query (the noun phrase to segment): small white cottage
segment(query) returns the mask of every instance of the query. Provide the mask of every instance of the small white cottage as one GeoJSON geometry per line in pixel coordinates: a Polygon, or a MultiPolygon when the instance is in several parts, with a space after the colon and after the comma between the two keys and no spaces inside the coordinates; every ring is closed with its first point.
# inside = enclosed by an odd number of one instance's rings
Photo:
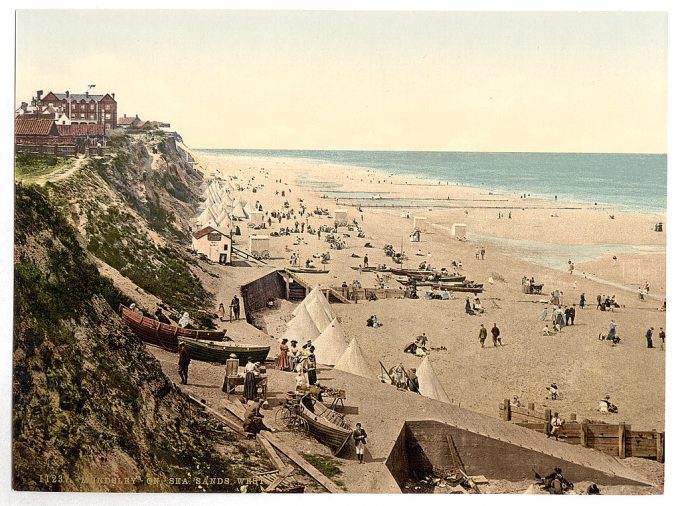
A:
{"type": "Polygon", "coordinates": [[[207,226],[192,234],[192,248],[200,254],[204,254],[212,261],[222,264],[231,264],[231,251],[232,243],[231,238],[228,234],[223,233],[211,226],[207,226]]]}

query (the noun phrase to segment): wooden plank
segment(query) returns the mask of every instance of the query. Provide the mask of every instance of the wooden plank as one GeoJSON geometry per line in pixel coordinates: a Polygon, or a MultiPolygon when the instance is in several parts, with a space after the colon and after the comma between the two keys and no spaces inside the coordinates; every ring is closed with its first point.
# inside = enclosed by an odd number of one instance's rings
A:
{"type": "Polygon", "coordinates": [[[625,436],[625,423],[621,422],[618,427],[619,431],[618,436],[618,450],[619,458],[625,458],[626,439],[625,436]]]}
{"type": "Polygon", "coordinates": [[[295,463],[327,490],[332,493],[343,493],[344,491],[310,464],[298,453],[274,435],[269,433],[266,433],[262,436],[267,439],[270,443],[295,463]]]}
{"type": "Polygon", "coordinates": [[[264,438],[261,434],[257,434],[256,439],[261,445],[278,471],[281,472],[285,470],[287,466],[285,465],[268,440],[264,438]]]}
{"type": "Polygon", "coordinates": [[[190,394],[186,394],[191,401],[201,407],[207,412],[211,414],[217,418],[231,429],[240,434],[245,436],[245,433],[242,427],[238,424],[227,418],[223,415],[217,411],[200,402],[201,401],[190,394]]]}
{"type": "Polygon", "coordinates": [[[502,420],[506,421],[510,421],[511,419],[511,412],[512,412],[509,399],[504,399],[502,420]]]}
{"type": "Polygon", "coordinates": [[[665,459],[665,454],[664,456],[665,451],[664,446],[665,433],[656,433],[656,461],[663,463],[665,459]]]}
{"type": "Polygon", "coordinates": [[[291,467],[287,467],[284,471],[280,471],[279,476],[270,483],[264,490],[265,493],[273,492],[276,488],[278,486],[290,475],[293,470],[291,467]]]}

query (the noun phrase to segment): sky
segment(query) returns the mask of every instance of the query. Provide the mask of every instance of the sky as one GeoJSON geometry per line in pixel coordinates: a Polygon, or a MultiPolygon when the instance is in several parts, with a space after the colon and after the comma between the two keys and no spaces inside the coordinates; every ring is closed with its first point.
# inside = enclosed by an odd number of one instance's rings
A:
{"type": "Polygon", "coordinates": [[[19,10],[16,17],[16,104],[30,100],[36,90],[84,92],[88,84],[97,84],[94,93],[116,92],[119,113],[170,122],[192,148],[490,151],[633,152],[667,152],[667,14],[638,12],[579,13],[487,12],[139,11],[57,11],[19,10]]]}

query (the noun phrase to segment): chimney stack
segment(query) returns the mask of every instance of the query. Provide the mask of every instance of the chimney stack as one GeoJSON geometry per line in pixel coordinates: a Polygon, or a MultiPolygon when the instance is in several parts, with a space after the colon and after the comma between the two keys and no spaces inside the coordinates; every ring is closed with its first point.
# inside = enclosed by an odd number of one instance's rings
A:
{"type": "Polygon", "coordinates": [[[114,100],[115,100],[115,93],[112,93],[111,95],[114,100]]]}
{"type": "Polygon", "coordinates": [[[66,93],[65,91],[66,99],[69,99],[70,95],[70,93],[67,89],[66,93]]]}
{"type": "Polygon", "coordinates": [[[89,97],[89,89],[85,94],[86,98],[89,97]]]}

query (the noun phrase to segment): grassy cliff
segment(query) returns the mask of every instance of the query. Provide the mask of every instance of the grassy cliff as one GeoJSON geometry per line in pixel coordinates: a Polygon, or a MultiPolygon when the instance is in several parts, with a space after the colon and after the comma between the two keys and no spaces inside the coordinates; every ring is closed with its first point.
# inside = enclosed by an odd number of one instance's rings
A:
{"type": "Polygon", "coordinates": [[[115,314],[114,309],[123,297],[113,284],[100,276],[78,234],[61,212],[53,206],[46,192],[18,185],[16,189],[15,226],[15,287],[13,366],[13,486],[19,490],[161,491],[237,490],[237,480],[263,470],[261,453],[225,433],[190,404],[162,372],[158,363],[115,314]],[[221,476],[221,482],[197,488],[196,480],[221,476]]]}

